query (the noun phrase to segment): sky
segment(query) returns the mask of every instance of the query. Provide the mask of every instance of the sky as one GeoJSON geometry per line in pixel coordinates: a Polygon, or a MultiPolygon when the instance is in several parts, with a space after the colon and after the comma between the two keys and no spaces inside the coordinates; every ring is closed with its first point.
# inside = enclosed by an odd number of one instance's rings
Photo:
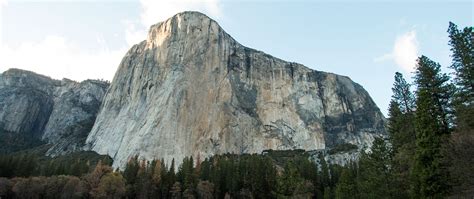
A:
{"type": "Polygon", "coordinates": [[[385,115],[390,99],[394,73],[398,71],[403,73],[407,80],[411,82],[417,57],[425,55],[441,64],[446,73],[452,72],[447,68],[451,63],[449,41],[447,30],[449,21],[456,23],[460,27],[473,26],[473,14],[474,6],[472,0],[357,0],[353,1],[345,0],[253,0],[124,0],[0,0],[0,73],[12,67],[29,70],[58,79],[67,78],[79,81],[87,79],[100,79],[111,80],[123,56],[132,45],[146,39],[147,27],[166,19],[181,11],[191,10],[203,12],[215,20],[233,37],[243,45],[263,51],[274,56],[288,61],[297,62],[316,70],[330,72],[347,76],[365,88],[385,115]]]}

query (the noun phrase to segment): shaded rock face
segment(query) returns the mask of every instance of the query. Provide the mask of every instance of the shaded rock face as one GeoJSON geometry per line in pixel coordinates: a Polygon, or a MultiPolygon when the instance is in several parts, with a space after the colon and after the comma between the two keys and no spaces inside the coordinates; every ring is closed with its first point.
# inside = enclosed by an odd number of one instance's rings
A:
{"type": "Polygon", "coordinates": [[[214,21],[201,13],[193,12],[183,12],[165,21],[152,26],[147,39],[131,48],[123,59],[107,93],[92,130],[87,139],[86,149],[91,149],[101,154],[107,154],[114,158],[114,166],[124,166],[129,156],[138,155],[146,159],[163,158],[169,162],[173,157],[177,162],[186,156],[200,156],[201,158],[220,153],[259,153],[266,149],[294,149],[317,150],[330,148],[341,143],[352,143],[361,147],[370,145],[374,136],[385,135],[384,118],[366,91],[359,85],[351,81],[348,77],[312,70],[300,64],[284,61],[259,51],[242,46],[230,36],[214,21]]]}
{"type": "Polygon", "coordinates": [[[80,83],[65,79],[61,81],[55,80],[48,77],[36,74],[32,72],[15,69],[11,69],[0,75],[0,128],[8,132],[23,133],[44,141],[52,145],[47,154],[53,156],[82,149],[86,138],[92,127],[109,83],[93,80],[87,80],[80,83]]]}

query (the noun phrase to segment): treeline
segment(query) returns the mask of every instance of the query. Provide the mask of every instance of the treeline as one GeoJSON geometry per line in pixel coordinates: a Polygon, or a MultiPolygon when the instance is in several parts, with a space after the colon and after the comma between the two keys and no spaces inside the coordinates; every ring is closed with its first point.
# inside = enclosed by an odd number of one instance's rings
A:
{"type": "Polygon", "coordinates": [[[245,154],[241,155],[229,154],[213,156],[202,161],[191,157],[184,158],[180,166],[176,168],[174,160],[168,165],[162,160],[145,161],[135,157],[129,160],[123,171],[113,170],[110,166],[100,163],[91,171],[80,176],[55,175],[48,177],[43,176],[24,178],[19,177],[9,178],[0,178],[0,197],[7,198],[149,198],[323,198],[327,199],[338,198],[366,198],[372,195],[364,195],[359,193],[389,195],[379,185],[380,181],[372,181],[374,175],[383,179],[389,175],[378,176],[380,171],[388,168],[384,163],[376,163],[380,154],[387,154],[385,142],[381,139],[376,139],[371,154],[363,154],[359,165],[353,163],[345,167],[334,165],[328,165],[320,153],[317,164],[311,159],[309,154],[303,151],[267,151],[263,154],[245,154]]]}
{"type": "Polygon", "coordinates": [[[304,198],[310,198],[317,194],[317,187],[320,183],[316,164],[310,161],[307,156],[294,156],[282,167],[278,166],[273,158],[269,154],[265,155],[237,155],[227,154],[212,157],[203,161],[198,160],[194,161],[193,158],[184,158],[180,167],[175,169],[174,159],[168,168],[163,161],[151,161],[153,162],[140,161],[136,158],[129,161],[125,169],[122,173],[127,184],[127,190],[126,194],[127,198],[152,198],[156,197],[163,198],[223,198],[227,197],[236,198],[272,198],[281,197],[300,196],[304,198]]]}
{"type": "Polygon", "coordinates": [[[96,164],[100,161],[104,164],[111,165],[112,159],[107,156],[99,155],[94,152],[78,152],[70,154],[66,156],[60,156],[52,158],[43,155],[48,147],[35,148],[35,149],[8,154],[0,154],[0,177],[4,177],[8,178],[17,177],[44,176],[64,175],[81,176],[90,172],[95,168],[96,164]]]}
{"type": "Polygon", "coordinates": [[[337,176],[341,167],[335,166],[330,168],[321,158],[322,166],[319,170],[314,162],[309,160],[309,155],[301,151],[269,151],[264,155],[234,155],[230,154],[214,156],[203,161],[198,160],[194,161],[192,157],[183,159],[182,164],[176,169],[174,160],[168,165],[161,160],[147,161],[141,160],[136,157],[129,160],[123,171],[113,171],[111,167],[99,162],[91,172],[78,176],[55,175],[48,177],[43,176],[24,178],[18,177],[10,178],[0,178],[0,197],[5,198],[230,198],[286,198],[295,197],[304,198],[323,197],[325,193],[329,196],[331,187],[335,187],[335,178],[329,176],[337,176]]]}

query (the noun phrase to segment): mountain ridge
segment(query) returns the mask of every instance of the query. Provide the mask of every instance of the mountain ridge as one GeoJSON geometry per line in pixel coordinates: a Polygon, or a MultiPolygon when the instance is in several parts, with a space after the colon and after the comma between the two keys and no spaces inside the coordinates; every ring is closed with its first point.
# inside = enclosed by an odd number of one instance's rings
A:
{"type": "Polygon", "coordinates": [[[93,123],[103,97],[108,86],[108,83],[97,80],[86,80],[81,82],[77,82],[64,78],[60,80],[53,79],[47,76],[38,74],[34,72],[12,68],[0,74],[0,130],[11,133],[12,136],[16,134],[21,137],[29,137],[43,141],[51,146],[47,152],[48,155],[54,156],[76,151],[81,149],[93,123]]]}

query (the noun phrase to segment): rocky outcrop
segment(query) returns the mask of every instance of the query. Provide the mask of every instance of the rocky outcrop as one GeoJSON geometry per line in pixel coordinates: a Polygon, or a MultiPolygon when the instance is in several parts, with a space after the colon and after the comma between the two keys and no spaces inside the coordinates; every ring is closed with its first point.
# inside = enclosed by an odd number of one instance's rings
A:
{"type": "Polygon", "coordinates": [[[65,79],[61,80],[54,80],[48,77],[36,74],[32,72],[16,69],[11,69],[0,75],[0,129],[5,131],[26,134],[49,143],[52,147],[47,152],[48,155],[57,155],[81,149],[89,132],[93,125],[102,100],[109,83],[95,80],[87,80],[80,83],[65,79]]]}
{"type": "Polygon", "coordinates": [[[130,156],[137,155],[147,159],[162,158],[169,161],[173,158],[179,161],[185,156],[200,156],[201,158],[220,153],[259,153],[266,149],[297,149],[314,150],[327,149],[345,143],[355,144],[361,148],[370,144],[374,136],[385,135],[384,118],[366,91],[347,77],[319,71],[312,70],[300,64],[284,61],[259,51],[241,45],[225,32],[215,21],[200,13],[194,12],[184,12],[151,27],[147,39],[131,48],[123,59],[107,93],[92,130],[87,139],[87,148],[113,157],[115,166],[123,166],[130,156]]]}

